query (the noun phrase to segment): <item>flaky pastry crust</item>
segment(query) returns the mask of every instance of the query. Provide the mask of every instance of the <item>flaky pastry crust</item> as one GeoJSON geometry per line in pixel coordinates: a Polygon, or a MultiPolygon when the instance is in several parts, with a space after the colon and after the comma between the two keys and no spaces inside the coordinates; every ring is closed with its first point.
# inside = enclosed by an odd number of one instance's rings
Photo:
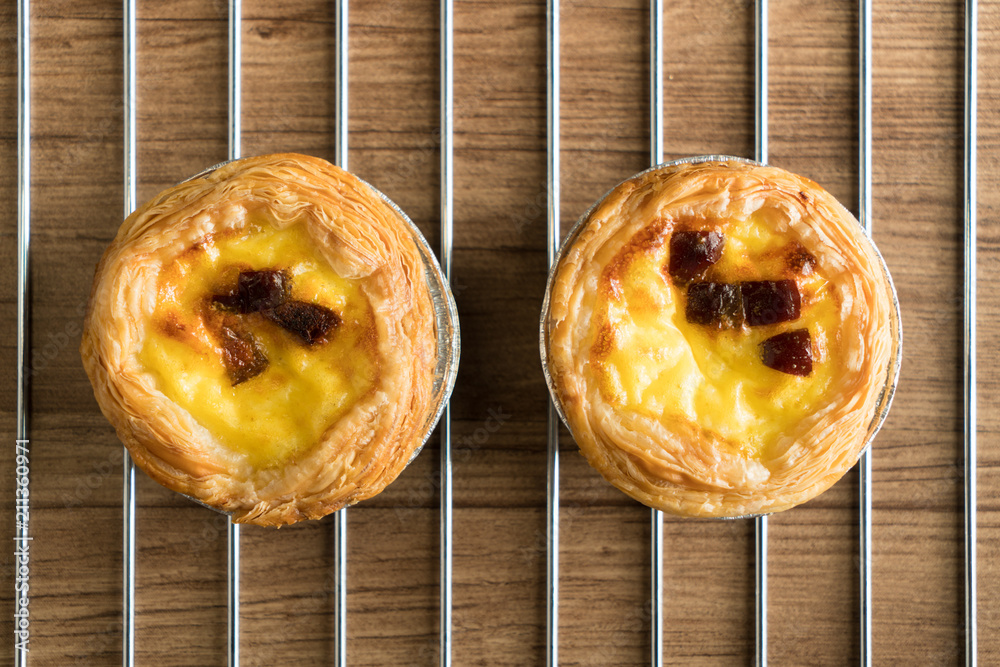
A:
{"type": "Polygon", "coordinates": [[[290,153],[237,160],[167,190],[128,216],[98,265],[86,315],[81,354],[98,402],[139,467],[159,483],[232,516],[233,521],[275,526],[320,517],[378,493],[400,473],[421,445],[436,398],[432,389],[437,347],[435,320],[423,259],[408,223],[379,195],[354,176],[318,158],[290,153]],[[372,386],[332,424],[312,446],[276,466],[255,467],[246,456],[224,445],[189,412],[164,395],[138,357],[158,303],[157,277],[188,250],[249,225],[251,217],[278,230],[301,224],[334,273],[359,285],[373,315],[369,344],[376,371],[372,386]]]}
{"type": "MultiPolygon", "coordinates": [[[[646,172],[619,185],[600,201],[567,239],[550,280],[542,326],[542,352],[554,398],[585,458],[611,483],[643,504],[677,515],[696,517],[742,517],[784,510],[811,499],[830,487],[855,463],[884,417],[898,370],[899,341],[898,308],[884,262],[853,216],[818,184],[780,169],[730,159],[679,163],[646,172]],[[614,308],[599,310],[600,299],[625,309],[628,299],[615,292],[638,247],[662,247],[673,230],[693,220],[708,226],[734,219],[753,219],[767,233],[793,239],[816,260],[836,322],[831,339],[839,358],[821,402],[759,449],[749,451],[738,442],[730,442],[704,424],[675,417],[665,420],[610,399],[601,378],[602,347],[614,347],[621,332],[615,319],[604,325],[614,308]]],[[[666,304],[684,297],[667,277],[659,277],[666,304]]]]}

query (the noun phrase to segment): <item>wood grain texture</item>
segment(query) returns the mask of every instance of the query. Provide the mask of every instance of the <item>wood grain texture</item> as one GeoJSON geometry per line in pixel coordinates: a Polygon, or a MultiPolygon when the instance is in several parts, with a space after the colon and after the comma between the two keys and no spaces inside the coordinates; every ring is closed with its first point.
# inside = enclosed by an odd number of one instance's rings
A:
{"type": "MultiPolygon", "coordinates": [[[[545,3],[462,0],[455,5],[455,290],[464,335],[462,363],[453,402],[455,463],[454,660],[459,666],[544,664],[546,393],[537,353],[537,322],[545,281],[545,3]]],[[[962,98],[963,18],[957,3],[890,0],[874,5],[874,235],[893,273],[902,307],[905,357],[894,408],[874,447],[874,653],[876,664],[954,665],[963,659],[962,522],[962,98]]],[[[39,665],[120,665],[121,448],[97,406],[77,355],[81,317],[96,262],[122,219],[121,5],[109,0],[53,0],[33,7],[33,179],[31,283],[32,594],[31,659],[39,665]]],[[[438,5],[430,0],[379,0],[351,5],[350,167],[406,209],[434,247],[439,243],[438,5]]],[[[562,2],[562,221],[564,232],[607,188],[648,165],[648,7],[640,0],[562,2]]],[[[349,660],[355,665],[436,664],[438,648],[438,437],[385,493],[349,511],[349,660]]],[[[562,665],[642,665],[649,655],[648,512],[602,482],[562,431],[562,665]]],[[[857,3],[784,0],[771,4],[770,161],[819,181],[853,210],[857,210],[857,3]]],[[[226,158],[226,1],[185,1],[139,5],[139,199],[226,158]]],[[[140,477],[137,658],[142,665],[225,664],[225,520],[140,477]]],[[[856,475],[851,472],[826,495],[771,520],[770,657],[774,665],[852,665],[858,651],[856,475]]],[[[243,150],[247,154],[290,150],[333,156],[334,32],[332,4],[311,0],[272,3],[244,0],[243,150]]],[[[680,0],[665,9],[665,156],[718,153],[749,156],[753,149],[753,3],[749,0],[680,0]]],[[[1000,341],[1000,298],[991,286],[1000,269],[1000,2],[983,2],[980,17],[979,254],[980,664],[1000,662],[1000,341]]],[[[753,532],[750,523],[670,520],[665,525],[664,653],[668,664],[747,665],[753,656],[753,532]]],[[[243,530],[243,665],[329,665],[333,649],[332,546],[328,520],[279,530],[243,530]]],[[[0,432],[14,441],[16,330],[16,21],[11,2],[0,8],[0,337],[0,432]]],[[[0,606],[11,609],[13,563],[0,554],[0,606]]],[[[0,497],[13,498],[13,474],[5,465],[0,497]]],[[[4,501],[4,525],[13,530],[12,503],[4,501]]],[[[11,637],[11,615],[3,614],[0,634],[11,637]]]]}

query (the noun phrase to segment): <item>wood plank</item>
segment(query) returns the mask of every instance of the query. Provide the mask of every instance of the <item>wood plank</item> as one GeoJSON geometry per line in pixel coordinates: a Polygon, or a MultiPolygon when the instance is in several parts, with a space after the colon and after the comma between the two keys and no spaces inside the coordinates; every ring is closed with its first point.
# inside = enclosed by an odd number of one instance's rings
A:
{"type": "MultiPolygon", "coordinates": [[[[455,664],[536,665],[544,662],[546,392],[537,357],[538,313],[545,284],[545,55],[544,2],[456,2],[455,76],[456,148],[454,285],[464,333],[462,363],[453,404],[455,456],[455,664]]],[[[905,360],[893,411],[874,445],[874,649],[877,664],[957,664],[963,657],[962,526],[962,13],[956,3],[892,1],[875,5],[874,235],[893,273],[903,313],[905,360]]],[[[32,657],[42,664],[120,664],[120,445],[96,404],[78,356],[81,316],[96,263],[122,220],[121,4],[109,0],[55,1],[33,7],[32,494],[32,657]]],[[[351,5],[350,167],[406,209],[434,247],[439,243],[438,4],[380,0],[351,5]]],[[[640,0],[563,2],[562,230],[608,188],[648,165],[648,6],[640,0]]],[[[350,511],[349,657],[356,664],[432,664],[437,660],[438,439],[434,434],[421,455],[386,492],[350,511]]],[[[562,664],[639,665],[648,663],[648,511],[609,486],[586,463],[562,430],[562,664]]],[[[853,210],[857,199],[856,3],[785,1],[771,4],[770,160],[820,182],[853,210]]],[[[183,1],[139,4],[139,194],[144,198],[226,157],[226,2],[183,1]]],[[[771,659],[774,664],[852,664],[858,651],[856,477],[852,472],[820,498],[771,520],[771,659]]],[[[140,476],[138,657],[159,664],[219,664],[225,660],[225,520],[140,476]]],[[[333,152],[333,6],[318,0],[295,0],[283,4],[244,2],[244,153],[299,151],[330,157],[333,152]]],[[[666,157],[711,153],[750,155],[753,149],[753,3],[681,0],[665,8],[666,157]]],[[[1000,272],[1000,5],[981,6],[979,240],[980,660],[990,665],[1000,654],[1000,436],[999,298],[989,284],[1000,272]]],[[[750,523],[667,520],[665,561],[665,654],[668,664],[747,664],[753,655],[753,535],[750,523]]],[[[332,652],[331,541],[329,520],[280,530],[244,530],[244,664],[329,663],[332,652]]],[[[0,415],[0,430],[13,440],[15,407],[16,53],[14,6],[0,7],[0,266],[0,415]]],[[[12,604],[13,559],[0,555],[0,606],[12,604]]],[[[0,474],[0,497],[11,498],[14,479],[0,474]]],[[[14,626],[5,614],[0,631],[9,637],[14,626]]]]}

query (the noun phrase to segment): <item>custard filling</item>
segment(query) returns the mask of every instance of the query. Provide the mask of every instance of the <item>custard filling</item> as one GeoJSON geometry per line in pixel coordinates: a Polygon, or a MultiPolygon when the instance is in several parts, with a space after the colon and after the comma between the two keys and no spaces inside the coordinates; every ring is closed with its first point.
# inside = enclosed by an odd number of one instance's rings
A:
{"type": "Polygon", "coordinates": [[[377,379],[376,336],[372,309],[359,281],[339,277],[315,246],[302,222],[277,230],[268,220],[251,218],[246,227],[204,238],[165,267],[158,280],[158,299],[137,360],[155,378],[158,390],[185,409],[225,447],[243,456],[257,470],[280,465],[311,448],[358,401],[373,390],[377,379]],[[260,312],[234,313],[219,305],[217,295],[232,292],[242,271],[282,271],[290,280],[290,298],[299,303],[311,304],[336,314],[336,326],[312,344],[260,312]],[[266,358],[266,367],[249,378],[235,382],[226,362],[225,333],[234,330],[251,341],[266,358]]]}
{"type": "Polygon", "coordinates": [[[779,441],[783,433],[825,404],[842,354],[837,334],[840,317],[840,301],[831,290],[822,265],[802,250],[792,232],[776,232],[754,216],[745,219],[657,221],[626,244],[602,275],[590,331],[590,359],[604,399],[619,408],[657,420],[670,430],[685,423],[700,428],[709,439],[721,443],[748,458],[768,458],[768,448],[779,441]],[[795,280],[801,300],[801,309],[796,320],[756,326],[713,327],[691,322],[686,315],[687,286],[664,271],[670,260],[669,237],[675,229],[703,230],[722,234],[726,240],[720,256],[707,272],[708,280],[723,282],[795,280]],[[811,342],[812,369],[803,377],[776,370],[762,363],[761,344],[777,335],[798,336],[806,328],[811,342]]]}

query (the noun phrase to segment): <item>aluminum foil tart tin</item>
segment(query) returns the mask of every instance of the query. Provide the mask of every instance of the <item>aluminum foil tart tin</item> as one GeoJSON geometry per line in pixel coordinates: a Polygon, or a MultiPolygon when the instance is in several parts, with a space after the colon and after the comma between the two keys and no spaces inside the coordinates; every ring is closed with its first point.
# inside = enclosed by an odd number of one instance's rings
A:
{"type": "MultiPolygon", "coordinates": [[[[548,360],[548,325],[551,295],[554,278],[562,258],[583,230],[590,215],[618,186],[656,171],[684,164],[695,164],[705,162],[731,161],[758,166],[770,166],[764,163],[739,157],[718,154],[675,159],[646,169],[617,183],[583,213],[569,231],[556,254],[548,275],[540,319],[540,354],[543,372],[552,402],[560,418],[569,430],[569,425],[550,372],[548,360]]],[[[861,454],[868,451],[874,438],[886,419],[893,399],[898,381],[902,358],[902,326],[897,292],[882,254],[868,235],[863,235],[878,258],[890,289],[892,311],[891,316],[891,327],[894,350],[887,368],[883,385],[861,454]]],[[[727,520],[753,518],[762,514],[750,514],[737,517],[724,517],[716,520],[727,520]]]]}
{"type": "MultiPolygon", "coordinates": [[[[457,377],[460,355],[460,328],[456,304],[448,282],[438,261],[422,233],[405,212],[386,195],[366,181],[358,178],[392,209],[406,223],[417,246],[423,262],[425,275],[433,305],[437,338],[437,355],[433,383],[433,394],[432,409],[421,433],[421,443],[415,450],[407,466],[419,455],[437,424],[452,393],[457,377]]],[[[237,160],[227,160],[212,166],[182,181],[182,183],[204,177],[216,170],[237,160]]],[[[221,511],[194,498],[184,495],[195,502],[216,511],[221,511]]]]}

